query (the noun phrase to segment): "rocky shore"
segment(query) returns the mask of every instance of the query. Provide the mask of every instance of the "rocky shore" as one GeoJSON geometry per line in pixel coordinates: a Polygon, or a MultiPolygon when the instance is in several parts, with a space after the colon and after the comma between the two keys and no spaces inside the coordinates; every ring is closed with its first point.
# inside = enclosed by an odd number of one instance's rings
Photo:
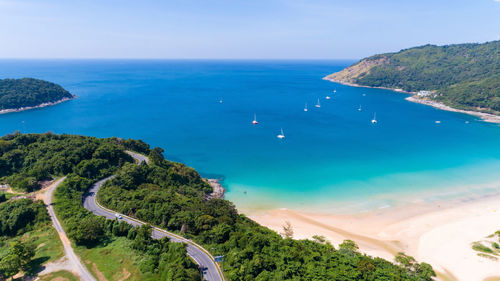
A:
{"type": "Polygon", "coordinates": [[[33,109],[46,107],[55,105],[66,101],[71,100],[76,98],[76,96],[71,97],[73,98],[64,98],[60,100],[53,102],[42,103],[42,104],[36,106],[28,107],[24,107],[12,109],[8,109],[0,110],[0,114],[4,114],[8,113],[26,111],[24,110],[29,110],[33,109]]]}
{"type": "Polygon", "coordinates": [[[224,198],[225,190],[225,188],[220,184],[219,180],[215,179],[206,179],[206,180],[212,187],[213,192],[209,195],[208,194],[207,199],[211,199],[216,198],[220,199],[224,198]]]}

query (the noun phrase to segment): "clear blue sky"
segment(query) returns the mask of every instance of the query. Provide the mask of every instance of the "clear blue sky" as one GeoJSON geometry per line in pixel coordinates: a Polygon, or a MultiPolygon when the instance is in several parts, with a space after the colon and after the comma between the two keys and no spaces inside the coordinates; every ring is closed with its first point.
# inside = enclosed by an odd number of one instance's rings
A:
{"type": "Polygon", "coordinates": [[[500,0],[377,0],[173,0],[167,1],[129,0],[73,0],[67,1],[49,0],[33,1],[0,0],[0,57],[5,58],[251,58],[306,58],[357,59],[376,53],[398,50],[416,45],[490,41],[500,39],[500,0]]]}

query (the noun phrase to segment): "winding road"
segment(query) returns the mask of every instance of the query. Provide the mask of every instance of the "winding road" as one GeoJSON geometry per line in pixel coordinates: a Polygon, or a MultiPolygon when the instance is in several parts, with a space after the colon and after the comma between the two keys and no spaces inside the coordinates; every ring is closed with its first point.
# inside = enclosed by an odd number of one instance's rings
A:
{"type": "MultiPolygon", "coordinates": [[[[224,275],[211,254],[201,246],[190,240],[178,235],[156,227],[153,227],[152,238],[157,239],[168,237],[173,242],[186,243],[187,254],[203,269],[202,272],[204,279],[208,281],[225,281],[224,275]]],[[[99,204],[97,200],[97,193],[104,183],[115,176],[111,176],[95,183],[85,196],[84,201],[84,207],[93,213],[97,215],[105,217],[109,219],[117,219],[115,215],[115,211],[108,209],[99,204]]],[[[131,217],[121,214],[121,220],[135,227],[146,224],[146,223],[131,217]]],[[[139,164],[143,162],[149,163],[149,159],[145,156],[133,152],[127,151],[139,164]]]]}

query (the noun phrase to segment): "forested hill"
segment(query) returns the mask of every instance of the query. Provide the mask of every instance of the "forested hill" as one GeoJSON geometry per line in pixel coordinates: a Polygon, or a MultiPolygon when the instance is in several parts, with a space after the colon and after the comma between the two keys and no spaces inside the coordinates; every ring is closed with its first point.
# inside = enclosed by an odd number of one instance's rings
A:
{"type": "Polygon", "coordinates": [[[376,55],[366,58],[339,72],[329,75],[324,79],[367,86],[400,89],[410,92],[425,90],[434,92],[430,98],[451,106],[463,109],[469,109],[500,114],[500,41],[493,41],[481,44],[463,44],[439,46],[429,45],[402,50],[396,53],[389,53],[376,55]]]}
{"type": "Polygon", "coordinates": [[[75,97],[59,85],[47,81],[30,78],[24,78],[22,79],[0,79],[0,110],[13,109],[18,109],[26,107],[34,107],[46,103],[50,103],[60,101],[64,99],[70,99],[75,97]]]}

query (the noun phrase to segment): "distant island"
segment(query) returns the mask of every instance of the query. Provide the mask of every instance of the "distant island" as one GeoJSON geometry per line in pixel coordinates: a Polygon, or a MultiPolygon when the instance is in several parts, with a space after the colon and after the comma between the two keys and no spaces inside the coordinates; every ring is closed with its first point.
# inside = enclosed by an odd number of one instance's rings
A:
{"type": "Polygon", "coordinates": [[[324,79],[349,85],[370,87],[385,88],[413,94],[408,100],[427,104],[442,109],[467,113],[479,116],[487,121],[500,122],[500,41],[493,41],[481,44],[461,44],[440,46],[428,45],[406,49],[393,53],[379,54],[363,59],[339,72],[328,75],[324,79]]]}
{"type": "Polygon", "coordinates": [[[72,99],[76,97],[59,85],[47,81],[31,78],[24,78],[20,79],[0,79],[0,114],[25,110],[53,105],[72,99]]]}

